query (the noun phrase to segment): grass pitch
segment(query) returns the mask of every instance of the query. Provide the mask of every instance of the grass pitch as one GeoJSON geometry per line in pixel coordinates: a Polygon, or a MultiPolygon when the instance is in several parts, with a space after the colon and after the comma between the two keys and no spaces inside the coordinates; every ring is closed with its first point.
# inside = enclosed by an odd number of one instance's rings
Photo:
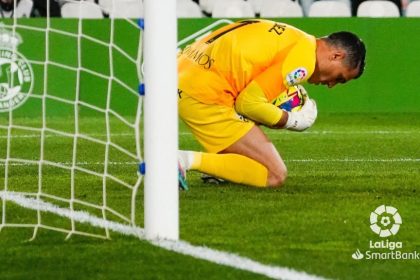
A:
{"type": "MultiPolygon", "coordinates": [[[[216,186],[202,183],[199,173],[189,172],[190,191],[180,193],[180,214],[181,238],[191,243],[240,254],[260,262],[304,271],[328,278],[351,279],[414,279],[418,274],[419,260],[354,260],[351,256],[358,248],[363,254],[368,250],[387,253],[390,249],[371,249],[368,242],[384,240],[371,231],[369,218],[372,211],[382,204],[397,207],[403,221],[398,234],[386,239],[402,242],[402,252],[420,252],[420,221],[418,217],[420,201],[420,114],[321,114],[314,127],[306,132],[298,133],[279,130],[266,130],[288,166],[289,177],[284,187],[277,189],[259,189],[228,183],[216,186]]],[[[33,236],[30,228],[6,228],[0,231],[0,267],[2,279],[237,279],[263,279],[264,277],[169,252],[133,238],[111,233],[111,241],[77,236],[65,241],[65,234],[41,229],[35,241],[27,241],[33,236]]],[[[10,174],[9,182],[15,190],[36,191],[38,167],[15,166],[10,174]]],[[[45,182],[46,190],[66,198],[70,195],[67,175],[56,172],[45,182]]],[[[76,191],[80,198],[96,203],[101,197],[101,190],[90,186],[96,186],[95,179],[88,176],[81,179],[76,191]]],[[[36,223],[36,213],[14,206],[8,201],[6,218],[17,223],[36,223]]],[[[16,137],[13,153],[17,157],[26,157],[39,148],[37,137],[30,138],[16,137]]],[[[51,141],[51,152],[46,154],[57,161],[68,162],[71,145],[64,138],[51,141]]],[[[127,213],[127,192],[117,188],[109,194],[113,208],[127,213]]],[[[135,165],[115,155],[115,160],[127,163],[114,166],[113,172],[125,180],[132,180],[135,165]]],[[[98,151],[83,145],[84,164],[100,171],[98,151]]],[[[198,145],[185,127],[181,125],[180,145],[182,149],[199,149],[198,145]]],[[[69,229],[68,221],[49,214],[43,216],[43,223],[69,229]]],[[[137,222],[142,226],[142,191],[138,199],[137,222]]],[[[5,130],[1,129],[0,152],[3,159],[6,142],[5,130]]],[[[102,234],[101,230],[78,224],[81,230],[102,234]]],[[[1,165],[0,185],[4,186],[4,164],[1,165]]],[[[98,126],[92,119],[93,124],[85,129],[94,133],[98,126]]],[[[132,139],[120,137],[121,145],[129,145],[132,139]]],[[[22,119],[20,123],[29,125],[34,120],[22,119]]]]}

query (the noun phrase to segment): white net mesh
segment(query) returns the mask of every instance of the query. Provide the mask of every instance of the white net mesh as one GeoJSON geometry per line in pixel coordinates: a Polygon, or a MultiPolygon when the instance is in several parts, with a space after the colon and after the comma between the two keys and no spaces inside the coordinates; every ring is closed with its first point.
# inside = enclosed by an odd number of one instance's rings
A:
{"type": "Polygon", "coordinates": [[[141,220],[142,211],[135,211],[141,199],[137,199],[137,191],[142,181],[142,176],[137,176],[138,164],[142,162],[140,135],[142,99],[139,95],[141,48],[141,31],[136,20],[107,18],[98,20],[50,18],[12,19],[4,21],[0,29],[0,192],[2,198],[0,207],[1,219],[0,230],[10,227],[29,227],[34,229],[33,237],[37,236],[42,228],[65,233],[69,237],[75,234],[106,238],[111,237],[106,222],[110,221],[133,226],[141,220]],[[38,207],[23,207],[15,201],[30,198],[29,203],[36,201],[55,206],[59,209],[66,209],[71,213],[87,212],[90,216],[103,221],[105,226],[99,228],[84,224],[73,216],[64,217],[57,215],[57,211],[42,209],[38,207]]]}

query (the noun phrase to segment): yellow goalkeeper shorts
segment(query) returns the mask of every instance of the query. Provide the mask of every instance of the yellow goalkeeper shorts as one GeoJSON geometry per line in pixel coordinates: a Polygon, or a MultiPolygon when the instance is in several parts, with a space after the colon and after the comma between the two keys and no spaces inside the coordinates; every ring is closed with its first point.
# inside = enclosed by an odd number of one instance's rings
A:
{"type": "Polygon", "coordinates": [[[208,153],[217,153],[227,148],[236,142],[246,134],[255,125],[254,122],[237,114],[234,108],[222,105],[212,104],[211,105],[202,103],[196,100],[183,91],[179,91],[178,105],[180,117],[190,128],[195,137],[208,153]]]}

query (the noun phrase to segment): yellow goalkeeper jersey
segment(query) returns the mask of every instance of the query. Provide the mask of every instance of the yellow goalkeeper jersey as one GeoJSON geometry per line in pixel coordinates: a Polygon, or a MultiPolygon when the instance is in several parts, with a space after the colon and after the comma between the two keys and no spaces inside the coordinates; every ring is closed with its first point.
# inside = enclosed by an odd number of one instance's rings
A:
{"type": "Polygon", "coordinates": [[[272,100],[290,86],[304,82],[311,76],[315,68],[316,52],[316,41],[315,37],[287,24],[266,20],[253,19],[241,21],[225,26],[187,47],[181,52],[178,58],[179,88],[197,100],[206,104],[216,104],[232,106],[239,93],[246,88],[251,81],[255,81],[264,93],[268,100],[272,100]]]}

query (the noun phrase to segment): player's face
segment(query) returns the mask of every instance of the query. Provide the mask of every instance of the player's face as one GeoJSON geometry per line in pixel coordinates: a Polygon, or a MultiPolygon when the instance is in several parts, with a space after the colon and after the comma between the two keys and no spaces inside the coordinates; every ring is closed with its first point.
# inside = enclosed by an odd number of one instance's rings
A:
{"type": "Polygon", "coordinates": [[[359,69],[350,69],[347,65],[343,63],[345,56],[341,53],[334,53],[327,57],[328,58],[318,60],[314,73],[308,81],[310,83],[318,85],[320,84],[328,86],[330,88],[334,87],[336,84],[345,83],[350,80],[354,78],[358,75],[359,69]]]}

